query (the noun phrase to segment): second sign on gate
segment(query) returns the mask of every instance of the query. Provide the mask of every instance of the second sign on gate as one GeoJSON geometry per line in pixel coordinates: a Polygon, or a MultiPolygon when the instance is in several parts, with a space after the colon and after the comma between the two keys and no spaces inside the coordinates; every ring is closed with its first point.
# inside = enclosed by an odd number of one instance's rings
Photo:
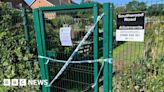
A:
{"type": "Polygon", "coordinates": [[[145,14],[143,12],[139,12],[137,13],[126,13],[118,14],[117,17],[117,22],[116,37],[116,41],[132,41],[143,42],[144,40],[144,18],[145,14]]]}

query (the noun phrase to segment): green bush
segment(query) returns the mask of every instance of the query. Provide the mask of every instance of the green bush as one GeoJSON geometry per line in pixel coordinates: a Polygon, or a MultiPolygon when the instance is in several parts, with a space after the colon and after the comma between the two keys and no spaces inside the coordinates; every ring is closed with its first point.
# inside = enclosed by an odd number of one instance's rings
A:
{"type": "Polygon", "coordinates": [[[35,56],[27,51],[27,43],[24,38],[24,34],[22,28],[21,12],[18,10],[11,8],[6,4],[4,3],[0,3],[0,92],[20,92],[18,91],[25,92],[29,92],[30,90],[35,92],[39,91],[39,86],[35,86],[31,87],[27,86],[23,87],[7,87],[3,86],[3,79],[39,79],[39,68],[38,63],[35,56]]]}
{"type": "Polygon", "coordinates": [[[150,58],[147,60],[141,59],[136,61],[131,64],[128,65],[123,71],[124,73],[115,76],[113,81],[114,85],[114,92],[162,92],[164,89],[164,80],[163,82],[164,76],[164,70],[163,72],[164,67],[163,62],[164,64],[164,57],[162,57],[160,58],[155,60],[151,58],[150,58]]]}

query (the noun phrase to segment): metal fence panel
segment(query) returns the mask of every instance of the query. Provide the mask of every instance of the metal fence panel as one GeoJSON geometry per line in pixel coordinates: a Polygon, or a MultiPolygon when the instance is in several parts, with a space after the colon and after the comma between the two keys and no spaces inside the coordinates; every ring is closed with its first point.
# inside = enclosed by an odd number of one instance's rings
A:
{"type": "MultiPolygon", "coordinates": [[[[113,45],[113,56],[114,60],[113,69],[114,74],[113,77],[113,91],[116,92],[160,92],[164,91],[162,86],[159,82],[159,84],[153,83],[156,81],[160,80],[159,76],[162,77],[161,74],[156,74],[156,73],[149,70],[152,70],[157,72],[162,71],[164,67],[161,65],[163,61],[163,59],[159,59],[164,56],[164,29],[163,25],[164,17],[163,11],[164,7],[164,1],[162,0],[141,0],[135,1],[128,0],[120,2],[120,0],[113,0],[110,2],[113,2],[115,7],[114,12],[114,20],[113,18],[114,26],[114,32],[116,29],[116,15],[121,13],[136,12],[144,12],[145,14],[145,33],[144,42],[129,42],[123,41],[125,42],[116,41],[114,36],[113,45]],[[154,85],[159,85],[162,87],[158,87],[154,85]],[[157,77],[159,78],[155,79],[152,77],[157,77]],[[148,81],[152,79],[154,81],[148,81]]],[[[115,36],[115,31],[114,34],[115,36]]]]}

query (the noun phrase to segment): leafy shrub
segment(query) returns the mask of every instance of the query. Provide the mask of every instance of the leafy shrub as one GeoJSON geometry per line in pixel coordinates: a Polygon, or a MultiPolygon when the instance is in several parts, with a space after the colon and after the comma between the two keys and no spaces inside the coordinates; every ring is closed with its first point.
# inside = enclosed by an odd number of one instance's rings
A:
{"type": "Polygon", "coordinates": [[[31,87],[27,86],[23,87],[7,87],[3,86],[3,79],[37,79],[39,78],[39,74],[38,69],[39,71],[38,63],[35,56],[27,51],[27,43],[24,38],[23,28],[22,27],[21,12],[18,10],[10,8],[9,7],[8,5],[4,3],[0,3],[0,84],[1,84],[0,88],[0,92],[19,92],[17,91],[25,92],[29,92],[29,90],[36,92],[39,91],[39,86],[35,86],[31,87]]]}
{"type": "Polygon", "coordinates": [[[114,92],[162,92],[164,89],[164,80],[163,82],[164,76],[164,70],[163,72],[164,67],[163,62],[164,64],[164,57],[162,57],[160,58],[155,60],[151,58],[145,61],[146,60],[141,59],[130,64],[123,70],[124,73],[115,76],[113,81],[114,85],[114,92]]]}

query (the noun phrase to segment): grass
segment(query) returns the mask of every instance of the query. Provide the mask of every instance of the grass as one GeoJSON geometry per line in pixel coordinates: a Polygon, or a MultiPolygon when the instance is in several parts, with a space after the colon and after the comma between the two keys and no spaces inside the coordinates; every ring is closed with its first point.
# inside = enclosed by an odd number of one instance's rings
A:
{"type": "Polygon", "coordinates": [[[117,47],[113,50],[113,57],[115,61],[116,59],[116,61],[118,60],[121,61],[119,60],[124,61],[133,61],[143,56],[144,47],[143,44],[145,43],[139,42],[126,42],[117,47]]]}
{"type": "MultiPolygon", "coordinates": [[[[126,42],[124,43],[119,46],[115,48],[114,47],[113,54],[113,59],[116,61],[128,61],[126,62],[134,61],[139,58],[143,57],[144,45],[144,43],[140,42],[126,42]]],[[[102,62],[103,58],[102,56],[100,59],[101,60],[100,63],[102,62]]]]}

